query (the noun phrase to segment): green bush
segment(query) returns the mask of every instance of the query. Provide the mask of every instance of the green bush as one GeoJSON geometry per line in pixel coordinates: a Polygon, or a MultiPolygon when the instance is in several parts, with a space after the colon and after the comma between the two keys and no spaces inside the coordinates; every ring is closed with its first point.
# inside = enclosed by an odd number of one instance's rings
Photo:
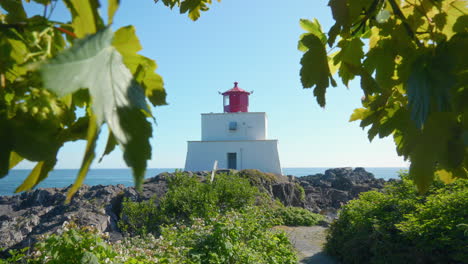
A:
{"type": "Polygon", "coordinates": [[[117,255],[110,244],[104,241],[101,234],[98,233],[95,229],[87,227],[83,228],[77,228],[75,225],[71,224],[66,226],[64,231],[61,235],[53,234],[43,238],[43,240],[35,245],[33,254],[30,257],[28,263],[32,263],[36,264],[43,263],[53,264],[74,263],[110,263],[117,255]]]}
{"type": "Polygon", "coordinates": [[[275,210],[275,216],[279,218],[284,225],[291,226],[312,226],[317,224],[325,218],[322,215],[313,213],[306,209],[298,207],[281,207],[275,210]]]}
{"type": "Polygon", "coordinates": [[[271,225],[270,219],[258,207],[244,208],[244,212],[231,211],[204,219],[193,218],[190,225],[180,224],[161,227],[161,236],[157,238],[150,236],[128,238],[115,246],[117,252],[122,252],[122,262],[127,263],[185,263],[189,264],[200,263],[218,263],[245,264],[278,263],[285,264],[298,262],[293,247],[284,233],[268,230],[271,225]]]}
{"type": "Polygon", "coordinates": [[[444,185],[437,181],[426,195],[419,195],[411,181],[404,174],[402,180],[385,187],[383,193],[373,191],[362,193],[358,199],[351,201],[341,209],[338,219],[332,223],[329,229],[325,249],[328,253],[337,257],[344,263],[462,263],[468,255],[466,230],[467,216],[466,206],[468,202],[468,180],[457,180],[454,184],[444,185]]]}
{"type": "Polygon", "coordinates": [[[161,198],[158,205],[154,200],[142,202],[124,201],[122,206],[121,219],[118,226],[124,231],[133,235],[142,235],[148,233],[158,234],[160,231],[160,226],[164,224],[170,224],[178,222],[189,224],[191,219],[196,218],[208,218],[221,213],[232,210],[239,210],[254,205],[256,198],[260,195],[258,189],[250,185],[249,181],[243,178],[233,175],[220,174],[215,177],[213,183],[201,182],[194,176],[189,176],[182,173],[178,173],[173,177],[168,179],[168,190],[164,197],[161,198]]]}
{"type": "MultiPolygon", "coordinates": [[[[28,259],[27,252],[28,254],[29,248],[30,247],[26,247],[18,250],[17,249],[13,250],[8,250],[8,253],[9,257],[4,259],[0,258],[0,264],[27,263],[28,259]]],[[[1,252],[5,249],[1,248],[0,247],[0,252],[1,252]]]]}
{"type": "Polygon", "coordinates": [[[148,233],[155,233],[159,232],[159,225],[161,221],[161,216],[156,203],[156,197],[154,197],[146,201],[138,202],[134,202],[130,200],[126,199],[122,202],[121,220],[117,223],[122,232],[134,235],[144,235],[148,233]]]}

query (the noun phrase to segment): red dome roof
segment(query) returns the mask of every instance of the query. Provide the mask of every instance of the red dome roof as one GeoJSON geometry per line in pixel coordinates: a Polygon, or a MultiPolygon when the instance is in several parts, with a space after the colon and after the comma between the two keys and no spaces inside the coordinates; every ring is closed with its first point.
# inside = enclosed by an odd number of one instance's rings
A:
{"type": "Polygon", "coordinates": [[[238,82],[234,82],[234,87],[231,89],[221,94],[224,95],[232,93],[245,93],[250,94],[250,92],[248,92],[242,89],[237,86],[238,84],[238,82]]]}

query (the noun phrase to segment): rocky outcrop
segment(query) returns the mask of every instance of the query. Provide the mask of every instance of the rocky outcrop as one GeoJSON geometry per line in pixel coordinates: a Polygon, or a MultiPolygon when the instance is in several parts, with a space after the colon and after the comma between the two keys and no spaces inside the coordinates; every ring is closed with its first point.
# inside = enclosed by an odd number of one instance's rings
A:
{"type": "MultiPolygon", "coordinates": [[[[64,203],[68,188],[55,188],[37,189],[33,191],[14,196],[0,196],[0,248],[21,248],[33,244],[40,235],[56,232],[60,229],[65,221],[72,221],[79,225],[96,227],[100,231],[109,233],[111,239],[116,240],[121,238],[121,234],[117,224],[121,210],[122,202],[125,198],[135,201],[147,200],[153,197],[162,197],[167,190],[167,179],[174,175],[170,173],[163,173],[145,181],[142,192],[138,192],[132,187],[126,187],[122,185],[96,186],[82,186],[68,205],[64,203]]],[[[272,197],[278,199],[287,206],[298,206],[306,208],[314,212],[329,214],[332,218],[339,207],[357,196],[360,192],[382,188],[385,181],[376,178],[361,168],[339,168],[327,170],[324,174],[311,175],[302,177],[284,176],[263,173],[253,170],[247,170],[239,172],[241,176],[249,179],[253,184],[258,186],[272,197]]],[[[186,172],[190,175],[194,175],[202,181],[208,180],[211,172],[186,172]]],[[[231,171],[224,171],[228,173],[234,173],[231,171]]]]}
{"type": "Polygon", "coordinates": [[[363,168],[338,168],[326,170],[324,174],[318,174],[300,177],[295,179],[300,185],[304,189],[305,195],[304,207],[314,212],[326,214],[332,217],[336,216],[336,212],[342,205],[355,198],[362,192],[382,189],[386,181],[382,179],[376,179],[372,173],[368,172],[363,168]]]}
{"type": "Polygon", "coordinates": [[[133,187],[126,187],[122,185],[114,185],[104,186],[100,185],[92,186],[83,185],[75,195],[69,204],[64,204],[68,188],[40,188],[33,191],[14,196],[0,196],[0,248],[20,248],[34,244],[40,235],[57,232],[62,226],[65,221],[71,221],[81,226],[94,226],[100,231],[109,233],[111,240],[120,239],[122,235],[117,225],[121,209],[123,199],[127,198],[136,201],[146,200],[154,196],[159,197],[163,196],[167,189],[166,175],[163,174],[145,181],[142,193],[138,193],[133,187]]]}

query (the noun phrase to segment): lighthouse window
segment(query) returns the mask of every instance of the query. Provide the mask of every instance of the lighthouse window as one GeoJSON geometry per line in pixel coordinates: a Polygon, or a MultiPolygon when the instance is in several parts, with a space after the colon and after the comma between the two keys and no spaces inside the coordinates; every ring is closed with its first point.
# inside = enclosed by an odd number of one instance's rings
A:
{"type": "Polygon", "coordinates": [[[230,131],[234,131],[237,130],[237,122],[233,122],[235,121],[229,123],[229,129],[230,131]]]}

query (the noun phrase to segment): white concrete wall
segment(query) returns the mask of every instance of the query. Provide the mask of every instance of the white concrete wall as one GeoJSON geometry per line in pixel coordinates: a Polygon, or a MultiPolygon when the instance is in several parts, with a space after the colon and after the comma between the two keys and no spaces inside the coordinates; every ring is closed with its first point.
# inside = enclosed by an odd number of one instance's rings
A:
{"type": "Polygon", "coordinates": [[[262,112],[239,112],[237,113],[216,113],[202,114],[202,141],[211,141],[234,140],[265,140],[267,137],[267,120],[266,113],[262,112]],[[237,122],[237,130],[233,131],[229,130],[229,122],[237,122]]]}
{"type": "Polygon", "coordinates": [[[282,174],[279,157],[277,140],[257,140],[255,141],[188,141],[188,147],[185,168],[186,171],[201,171],[205,170],[210,171],[213,167],[214,161],[218,159],[218,168],[227,168],[227,153],[232,152],[237,153],[237,170],[248,169],[257,169],[264,172],[282,174]]]}

